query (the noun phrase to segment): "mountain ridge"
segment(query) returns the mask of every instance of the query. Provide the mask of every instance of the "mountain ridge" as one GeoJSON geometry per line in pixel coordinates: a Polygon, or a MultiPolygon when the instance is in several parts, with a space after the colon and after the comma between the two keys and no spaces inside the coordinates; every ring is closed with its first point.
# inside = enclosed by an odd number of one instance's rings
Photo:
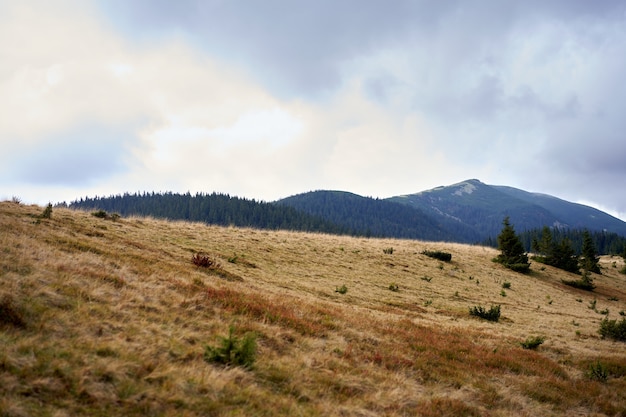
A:
{"type": "Polygon", "coordinates": [[[441,217],[445,224],[450,224],[444,220],[452,218],[469,225],[483,235],[493,236],[500,230],[502,219],[508,215],[518,230],[526,230],[545,226],[563,228],[585,228],[596,231],[609,231],[626,237],[626,223],[600,210],[580,204],[570,202],[548,194],[534,193],[508,186],[494,185],[487,185],[474,178],[448,186],[438,187],[417,193],[388,198],[389,200],[410,205],[432,215],[441,217]]]}
{"type": "Polygon", "coordinates": [[[69,204],[70,208],[99,209],[126,215],[148,215],[160,218],[199,221],[209,224],[231,225],[264,229],[277,229],[311,231],[369,237],[383,237],[466,243],[493,242],[501,229],[503,219],[508,216],[518,232],[540,229],[546,226],[562,229],[587,229],[593,232],[611,233],[626,237],[626,223],[602,211],[545,194],[534,193],[507,186],[487,185],[475,178],[446,186],[442,186],[420,192],[381,199],[361,196],[347,191],[319,190],[298,194],[272,202],[262,202],[221,194],[160,194],[150,193],[81,199],[69,204]]]}

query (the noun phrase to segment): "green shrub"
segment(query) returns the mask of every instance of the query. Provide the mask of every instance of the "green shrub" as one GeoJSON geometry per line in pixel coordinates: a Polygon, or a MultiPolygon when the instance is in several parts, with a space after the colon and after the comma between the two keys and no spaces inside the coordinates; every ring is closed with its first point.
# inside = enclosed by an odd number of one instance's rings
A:
{"type": "Polygon", "coordinates": [[[340,287],[337,287],[335,291],[336,292],[342,294],[346,294],[348,290],[348,289],[345,284],[340,287]]]}
{"type": "Polygon", "coordinates": [[[510,289],[511,287],[511,283],[509,282],[505,282],[502,284],[502,288],[505,289],[510,289]]]}
{"type": "Polygon", "coordinates": [[[398,292],[399,290],[399,285],[395,283],[391,283],[388,288],[392,291],[394,292],[398,292]]]}
{"type": "Polygon", "coordinates": [[[108,213],[104,210],[97,210],[99,211],[91,212],[92,216],[99,218],[105,219],[108,217],[108,213]]]}
{"type": "Polygon", "coordinates": [[[206,346],[204,357],[205,361],[229,366],[241,366],[245,368],[251,368],[255,360],[256,354],[256,338],[254,334],[248,333],[241,339],[234,336],[234,327],[230,325],[228,337],[220,337],[220,344],[216,347],[206,346]]]}
{"type": "Polygon", "coordinates": [[[530,337],[525,340],[525,341],[520,343],[523,348],[532,350],[537,349],[537,347],[541,345],[545,340],[545,338],[541,336],[536,336],[534,337],[530,337]]]}
{"type": "Polygon", "coordinates": [[[501,305],[496,305],[498,306],[493,306],[487,311],[484,307],[480,306],[474,306],[469,309],[469,313],[470,315],[485,319],[485,320],[497,322],[499,321],[501,310],[501,305]]]}
{"type": "Polygon", "coordinates": [[[590,379],[595,380],[601,382],[606,382],[608,378],[608,372],[606,368],[600,361],[590,365],[586,375],[590,379]]]}
{"type": "Polygon", "coordinates": [[[383,253],[386,254],[393,254],[394,249],[392,248],[394,247],[391,247],[383,249],[383,253]]]}
{"type": "Polygon", "coordinates": [[[614,320],[610,320],[606,316],[600,324],[599,332],[602,338],[610,338],[619,341],[626,341],[626,318],[623,318],[619,323],[616,319],[614,320]]]}
{"type": "Polygon", "coordinates": [[[514,271],[514,272],[525,273],[529,272],[530,268],[530,263],[514,263],[510,264],[504,263],[504,266],[514,271]]]}
{"type": "Polygon", "coordinates": [[[584,278],[582,278],[578,280],[562,280],[562,282],[566,285],[579,289],[587,291],[593,291],[594,288],[595,290],[595,286],[590,280],[583,277],[584,278]]]}
{"type": "Polygon", "coordinates": [[[52,205],[53,204],[49,203],[48,204],[42,213],[40,217],[46,219],[50,219],[52,215],[52,205]]]}
{"type": "Polygon", "coordinates": [[[109,214],[104,210],[97,210],[99,211],[91,212],[92,216],[103,219],[108,220],[116,221],[121,217],[120,214],[116,213],[109,214]]]}
{"type": "Polygon", "coordinates": [[[421,252],[423,254],[432,258],[433,258],[446,262],[450,262],[452,257],[453,256],[449,253],[440,251],[433,251],[423,250],[425,251],[421,252]]]}

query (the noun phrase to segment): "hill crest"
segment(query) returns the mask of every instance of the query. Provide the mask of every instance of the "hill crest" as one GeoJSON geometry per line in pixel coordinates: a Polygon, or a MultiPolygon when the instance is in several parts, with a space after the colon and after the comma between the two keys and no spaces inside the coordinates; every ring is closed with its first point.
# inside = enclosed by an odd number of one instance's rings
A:
{"type": "Polygon", "coordinates": [[[598,338],[598,326],[605,314],[615,317],[626,308],[626,282],[617,272],[624,262],[617,258],[604,258],[595,293],[581,292],[560,283],[571,275],[550,267],[534,268],[532,275],[518,275],[492,262],[494,249],[451,243],[381,239],[216,226],[137,217],[116,219],[96,217],[88,212],[55,208],[49,219],[40,217],[44,208],[0,202],[0,305],[4,313],[0,322],[0,412],[4,415],[275,415],[499,416],[592,414],[615,415],[626,410],[624,344],[598,338]],[[252,368],[226,367],[205,361],[205,346],[215,346],[232,325],[236,337],[252,332],[257,338],[256,360],[252,368]],[[468,314],[469,307],[497,305],[503,309],[499,323],[478,320],[468,314]],[[213,269],[196,267],[190,259],[201,251],[215,260],[213,269]],[[440,262],[423,254],[424,249],[451,252],[452,262],[440,262]],[[546,339],[537,350],[522,349],[520,343],[533,335],[546,339]],[[602,382],[587,376],[590,368],[600,363],[607,375],[602,382]],[[9,321],[6,311],[20,318],[9,321]]]}

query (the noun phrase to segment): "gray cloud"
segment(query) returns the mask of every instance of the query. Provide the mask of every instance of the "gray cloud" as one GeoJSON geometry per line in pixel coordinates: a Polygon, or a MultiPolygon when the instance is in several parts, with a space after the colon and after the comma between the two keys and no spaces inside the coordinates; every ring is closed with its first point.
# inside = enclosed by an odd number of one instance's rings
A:
{"type": "MultiPolygon", "coordinates": [[[[253,1],[223,0],[95,0],[96,8],[87,10],[103,24],[90,51],[110,51],[104,56],[86,60],[80,84],[71,69],[73,47],[56,63],[57,53],[47,55],[42,74],[57,67],[68,72],[62,84],[46,86],[46,94],[23,105],[23,109],[36,108],[67,82],[82,98],[98,66],[112,66],[114,71],[99,69],[104,94],[90,94],[83,102],[73,96],[40,109],[51,121],[33,130],[38,147],[31,149],[12,143],[9,158],[19,162],[16,176],[31,183],[70,184],[100,183],[128,169],[142,185],[174,178],[181,187],[206,183],[198,152],[184,153],[184,147],[210,142],[222,159],[210,178],[224,191],[258,190],[283,196],[288,192],[271,190],[289,185],[289,191],[298,192],[311,188],[344,188],[369,195],[411,192],[475,176],[489,183],[505,184],[575,200],[593,201],[626,214],[626,197],[615,191],[615,184],[626,177],[626,151],[624,138],[626,102],[626,6],[622,1],[532,0],[522,2],[401,0],[390,2],[363,0],[299,2],[283,0],[253,1]],[[279,142],[265,134],[274,145],[257,143],[260,128],[245,114],[265,114],[274,107],[302,123],[302,131],[279,142]],[[159,123],[143,123],[141,145],[145,151],[140,163],[129,164],[126,142],[134,142],[135,127],[111,128],[134,113],[159,123]],[[51,110],[69,108],[74,104],[76,116],[58,124],[51,110]],[[241,134],[257,138],[231,154],[230,148],[241,141],[241,134]],[[232,174],[228,157],[245,162],[232,174]],[[75,126],[82,119],[98,120],[98,126],[75,126]],[[49,133],[57,126],[66,126],[67,135],[49,133]],[[268,164],[265,159],[277,160],[279,154],[285,162],[268,164]],[[197,157],[197,165],[179,162],[197,157]],[[262,176],[250,167],[263,166],[262,176]]],[[[14,97],[27,97],[19,89],[37,87],[28,59],[11,75],[14,97]]],[[[75,35],[55,42],[66,46],[75,35]]],[[[82,22],[80,11],[68,21],[82,22]]],[[[14,100],[6,99],[6,109],[12,109],[14,100]]],[[[3,131],[14,132],[12,123],[3,131]]],[[[272,125],[280,123],[261,118],[272,125]]]]}
{"type": "Polygon", "coordinates": [[[338,2],[327,0],[312,2],[297,2],[274,0],[261,2],[227,1],[201,2],[197,1],[157,2],[146,0],[128,2],[120,1],[101,2],[113,22],[126,30],[128,34],[145,38],[182,34],[204,49],[225,59],[249,65],[250,72],[260,77],[278,93],[289,95],[296,93],[316,94],[321,91],[338,86],[341,81],[340,67],[342,62],[385,46],[406,37],[417,28],[421,31],[435,28],[440,16],[455,2],[432,2],[398,1],[391,4],[387,2],[366,2],[354,0],[338,2]]]}

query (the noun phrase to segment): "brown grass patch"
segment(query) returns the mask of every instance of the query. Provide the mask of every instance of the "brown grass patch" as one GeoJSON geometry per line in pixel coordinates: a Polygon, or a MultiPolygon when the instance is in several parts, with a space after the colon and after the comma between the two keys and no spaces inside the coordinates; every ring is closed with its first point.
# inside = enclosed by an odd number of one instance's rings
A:
{"type": "Polygon", "coordinates": [[[529,275],[516,274],[490,261],[498,253],[488,248],[455,244],[266,231],[139,218],[105,222],[86,213],[55,208],[52,218],[37,222],[43,208],[0,202],[0,307],[3,312],[0,332],[0,415],[285,415],[384,415],[388,416],[473,415],[626,415],[626,366],[623,343],[599,338],[598,328],[607,308],[611,320],[626,308],[626,281],[609,259],[603,261],[603,275],[593,276],[597,289],[590,294],[565,286],[561,281],[576,277],[550,267],[534,267],[529,275]],[[257,358],[253,370],[214,366],[203,361],[203,350],[230,327],[257,335],[257,358]],[[471,319],[467,310],[473,305],[502,305],[502,317],[498,323],[471,319]],[[222,266],[215,269],[194,267],[189,258],[201,248],[222,266]],[[421,254],[424,249],[451,253],[453,261],[447,264],[421,254]],[[539,335],[545,342],[536,350],[521,349],[520,342],[539,335]],[[588,368],[600,363],[607,374],[606,380],[588,378],[588,368]],[[345,294],[334,293],[343,284],[350,290],[345,294]],[[503,282],[511,283],[503,298],[503,282]],[[390,282],[400,291],[389,291],[390,282]],[[382,252],[393,246],[393,254],[382,252]]]}
{"type": "Polygon", "coordinates": [[[207,300],[220,306],[233,314],[245,315],[261,321],[288,327],[303,335],[316,336],[324,336],[328,330],[334,328],[333,318],[327,309],[299,304],[294,302],[288,303],[254,293],[237,291],[226,288],[208,288],[206,292],[207,300]]]}

